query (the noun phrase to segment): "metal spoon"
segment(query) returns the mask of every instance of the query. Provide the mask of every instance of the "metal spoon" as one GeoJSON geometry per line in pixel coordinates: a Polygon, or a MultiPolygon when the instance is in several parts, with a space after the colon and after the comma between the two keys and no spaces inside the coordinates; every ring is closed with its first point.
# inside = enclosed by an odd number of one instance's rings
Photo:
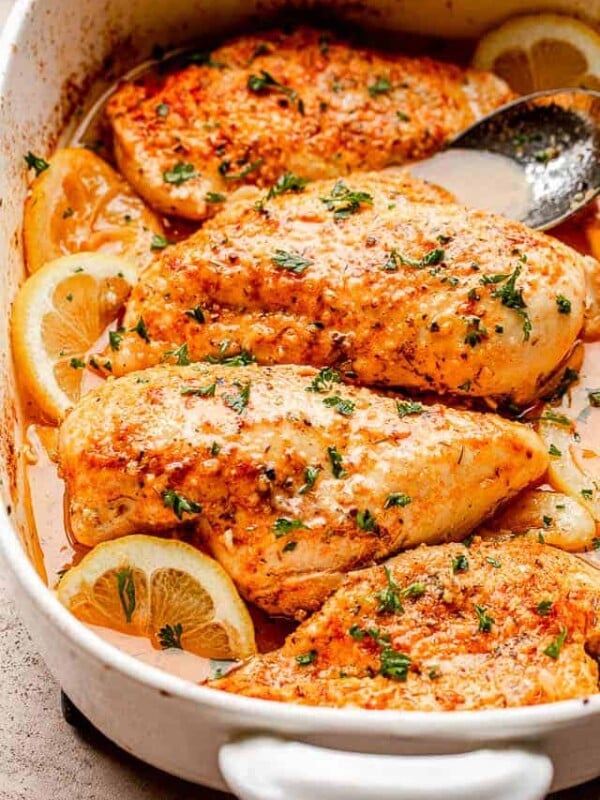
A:
{"type": "MultiPolygon", "coordinates": [[[[533,228],[546,229],[562,221],[584,206],[600,192],[600,92],[582,89],[563,89],[540,92],[526,96],[504,106],[473,124],[449,143],[448,150],[476,151],[490,153],[510,159],[508,165],[523,183],[525,201],[515,206],[512,213],[504,209],[505,216],[513,216],[533,228]]],[[[494,208],[495,189],[489,171],[478,177],[488,185],[477,187],[485,192],[487,208],[494,208]]],[[[414,165],[414,172],[436,182],[435,157],[429,161],[414,165]]],[[[464,182],[478,181],[477,170],[469,170],[469,160],[465,158],[464,182]]],[[[461,187],[447,186],[461,201],[461,187]]],[[[439,184],[444,186],[442,169],[439,184]]],[[[458,154],[453,154],[454,160],[458,160],[458,154]]]]}

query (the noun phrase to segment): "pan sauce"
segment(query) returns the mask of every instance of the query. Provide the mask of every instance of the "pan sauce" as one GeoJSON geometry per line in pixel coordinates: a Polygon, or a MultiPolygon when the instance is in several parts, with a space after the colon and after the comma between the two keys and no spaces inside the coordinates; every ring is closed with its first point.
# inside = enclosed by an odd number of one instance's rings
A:
{"type": "MultiPolygon", "coordinates": [[[[57,429],[40,423],[33,413],[27,426],[25,457],[29,494],[32,541],[29,548],[37,570],[50,587],[55,587],[64,570],[79,562],[89,549],[74,541],[66,528],[64,509],[64,482],[58,477],[56,461],[57,429]]],[[[503,164],[499,166],[491,155],[469,153],[469,169],[483,172],[489,185],[494,185],[493,206],[478,194],[470,194],[464,179],[465,160],[460,153],[449,151],[415,167],[414,173],[425,178],[442,173],[446,179],[444,186],[458,194],[461,200],[517,218],[519,209],[527,207],[529,200],[527,189],[520,176],[503,164]]],[[[200,682],[226,671],[231,662],[210,661],[179,650],[155,650],[149,640],[94,626],[88,627],[108,642],[146,663],[195,682],[200,682]]],[[[600,409],[589,406],[588,392],[600,388],[600,342],[584,343],[584,358],[579,381],[563,399],[562,408],[575,419],[584,446],[595,453],[600,439],[600,409]]],[[[110,151],[101,119],[104,102],[115,87],[110,87],[71,131],[69,139],[61,144],[92,146],[105,160],[110,160],[110,151]]],[[[258,649],[263,653],[279,647],[285,637],[296,626],[292,622],[270,618],[256,609],[249,607],[255,624],[258,649]]],[[[584,229],[585,219],[599,212],[594,206],[576,220],[562,225],[555,233],[562,240],[584,253],[590,253],[584,229]]],[[[188,237],[198,226],[181,220],[167,219],[164,224],[171,241],[188,237]]],[[[83,379],[83,391],[89,390],[102,379],[86,370],[83,379]]],[[[157,67],[153,61],[134,69],[125,77],[130,78],[157,67]]],[[[600,564],[600,552],[585,555],[600,564]]],[[[597,468],[600,475],[600,454],[597,468]]],[[[97,343],[91,350],[99,350],[97,343]]]]}

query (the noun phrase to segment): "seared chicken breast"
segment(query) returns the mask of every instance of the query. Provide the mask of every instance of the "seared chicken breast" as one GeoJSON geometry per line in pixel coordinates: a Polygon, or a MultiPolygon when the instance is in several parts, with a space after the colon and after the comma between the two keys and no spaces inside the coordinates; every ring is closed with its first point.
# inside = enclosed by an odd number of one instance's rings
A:
{"type": "Polygon", "coordinates": [[[131,184],[156,210],[202,221],[227,198],[230,191],[248,182],[266,188],[288,171],[309,179],[339,176],[357,170],[374,170],[427,157],[469,124],[514,97],[505,83],[495,76],[424,58],[414,58],[355,47],[316,30],[302,29],[288,35],[278,31],[238,38],[208,54],[194,54],[190,65],[171,74],[123,83],[107,105],[107,114],[114,133],[115,152],[119,168],[131,184]]]}
{"type": "Polygon", "coordinates": [[[335,371],[292,366],[272,368],[199,365],[185,367],[163,366],[111,381],[84,396],[62,425],[59,443],[60,469],[66,483],[69,528],[77,541],[90,545],[127,534],[167,532],[178,526],[193,526],[247,598],[272,614],[298,615],[318,607],[349,570],[374,563],[405,547],[462,538],[506,499],[542,475],[548,462],[545,449],[535,431],[497,417],[395,399],[343,384],[335,371]]]}
{"type": "Polygon", "coordinates": [[[600,571],[576,557],[525,538],[502,543],[424,547],[401,555],[386,564],[352,574],[319,611],[296,630],[280,650],[254,658],[250,663],[211,685],[230,692],[279,701],[314,705],[431,711],[467,710],[531,705],[581,697],[598,692],[598,657],[600,641],[600,571]]]}
{"type": "Polygon", "coordinates": [[[436,190],[409,179],[401,172],[355,174],[345,181],[318,181],[303,190],[269,198],[266,194],[241,197],[187,240],[166,250],[142,275],[127,304],[122,338],[109,357],[116,375],[171,359],[183,344],[190,360],[229,357],[246,350],[261,364],[290,363],[333,366],[362,384],[402,386],[414,390],[509,399],[520,404],[531,401],[569,353],[583,325],[585,285],[584,258],[555,239],[498,216],[451,203],[412,202],[403,198],[431,199],[436,190]]]}

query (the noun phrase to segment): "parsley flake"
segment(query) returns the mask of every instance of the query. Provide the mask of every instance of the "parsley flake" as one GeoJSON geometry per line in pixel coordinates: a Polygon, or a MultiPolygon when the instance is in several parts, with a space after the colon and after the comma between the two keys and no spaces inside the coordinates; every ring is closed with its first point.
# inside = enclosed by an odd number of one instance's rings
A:
{"type": "Polygon", "coordinates": [[[557,661],[568,634],[567,629],[563,627],[557,636],[543,651],[544,654],[557,661]]]}
{"type": "Polygon", "coordinates": [[[323,367],[311,382],[310,386],[306,388],[306,391],[321,393],[326,393],[332,390],[334,384],[338,384],[342,382],[339,372],[329,367],[323,367]]]}
{"type": "Polygon", "coordinates": [[[412,502],[412,498],[404,493],[390,493],[387,497],[384,504],[384,509],[388,509],[394,507],[405,507],[412,502]]]}
{"type": "Polygon", "coordinates": [[[355,404],[349,400],[345,400],[336,394],[335,396],[327,397],[323,399],[323,403],[328,407],[333,408],[338,413],[343,416],[351,416],[355,409],[355,404]]]}
{"type": "Polygon", "coordinates": [[[163,172],[163,180],[167,183],[178,186],[190,180],[198,177],[198,173],[192,163],[177,162],[170,170],[163,172]]]}
{"type": "Polygon", "coordinates": [[[337,450],[335,446],[327,448],[327,453],[331,464],[333,476],[338,479],[340,479],[346,476],[347,472],[342,465],[342,456],[337,450]]]}
{"type": "Polygon", "coordinates": [[[396,651],[389,647],[387,647],[382,650],[380,657],[380,674],[391,679],[403,682],[407,680],[408,674],[412,661],[409,656],[400,652],[396,651]]]}
{"type": "Polygon", "coordinates": [[[305,187],[309,182],[309,180],[305,178],[297,176],[290,172],[286,172],[279,177],[274,185],[269,188],[266,199],[268,200],[285,193],[292,192],[296,193],[304,191],[305,187]]]}
{"type": "Polygon", "coordinates": [[[167,624],[158,631],[159,643],[162,649],[183,649],[181,643],[181,636],[183,632],[183,626],[179,623],[173,626],[167,624]]]}
{"type": "Polygon", "coordinates": [[[496,622],[487,612],[486,608],[478,605],[474,605],[478,620],[478,629],[480,632],[487,633],[491,632],[493,624],[496,622]]]}
{"type": "Polygon", "coordinates": [[[35,155],[30,151],[24,157],[25,162],[26,162],[28,169],[34,169],[36,177],[38,176],[50,167],[50,164],[42,158],[35,155]]]}
{"type": "Polygon", "coordinates": [[[424,412],[425,408],[422,404],[418,402],[408,401],[396,401],[396,406],[398,414],[401,418],[411,415],[418,415],[424,412]]]}
{"type": "Polygon", "coordinates": [[[307,466],[305,470],[304,476],[305,482],[300,488],[298,492],[300,494],[305,494],[311,491],[314,486],[320,472],[320,467],[307,466]]]}
{"type": "Polygon", "coordinates": [[[452,569],[453,573],[466,572],[469,568],[469,563],[467,557],[463,554],[459,554],[458,556],[452,559],[452,569]]]}
{"type": "Polygon", "coordinates": [[[363,511],[358,511],[356,518],[356,522],[359,528],[367,532],[374,532],[378,531],[378,525],[376,519],[368,508],[363,511]]]}
{"type": "Polygon", "coordinates": [[[199,387],[192,387],[190,386],[182,388],[180,394],[185,396],[211,397],[215,396],[216,387],[216,383],[212,383],[205,386],[199,387]]]}
{"type": "Polygon", "coordinates": [[[308,527],[301,519],[293,519],[285,517],[276,518],[273,528],[276,538],[280,538],[294,530],[304,529],[308,529],[308,527]]]}
{"type": "Polygon", "coordinates": [[[336,182],[329,196],[320,198],[322,202],[326,204],[328,210],[334,212],[333,216],[335,220],[339,220],[346,219],[352,215],[360,211],[361,205],[373,205],[373,198],[370,193],[352,190],[339,178],[336,182]]]}
{"type": "Polygon", "coordinates": [[[312,664],[316,660],[318,653],[315,649],[312,649],[307,652],[303,654],[296,656],[296,662],[301,666],[306,666],[312,664]]]}
{"type": "Polygon", "coordinates": [[[559,294],[556,298],[556,302],[559,314],[571,314],[571,301],[563,296],[559,294]]]}
{"type": "Polygon", "coordinates": [[[185,315],[194,320],[200,324],[205,324],[205,317],[202,309],[199,305],[185,311],[185,315]]]}
{"type": "Polygon", "coordinates": [[[541,616],[548,616],[553,606],[553,601],[549,600],[543,600],[538,603],[536,607],[536,612],[541,616]]]}
{"type": "Polygon", "coordinates": [[[305,258],[297,253],[292,253],[279,249],[275,251],[275,255],[271,257],[271,260],[274,265],[298,275],[302,274],[307,268],[313,264],[313,261],[305,258]]]}
{"type": "Polygon", "coordinates": [[[175,362],[178,366],[187,366],[191,363],[187,343],[183,343],[180,347],[171,350],[165,351],[163,360],[174,358],[175,362]]]}
{"type": "Polygon", "coordinates": [[[172,489],[167,489],[162,492],[163,505],[168,508],[172,508],[175,516],[182,521],[184,513],[195,514],[201,513],[203,507],[198,503],[189,499],[172,489]]]}
{"type": "Polygon", "coordinates": [[[130,623],[136,607],[136,597],[135,586],[133,576],[133,571],[131,567],[127,567],[116,572],[117,587],[119,598],[124,614],[126,622],[130,623]]]}
{"type": "Polygon", "coordinates": [[[516,288],[516,282],[521,273],[522,268],[519,264],[513,272],[505,281],[503,286],[494,290],[491,296],[501,300],[502,305],[513,310],[520,316],[523,321],[523,335],[524,341],[528,341],[532,330],[531,322],[528,314],[525,310],[527,307],[523,297],[521,288],[516,288]]]}
{"type": "Polygon", "coordinates": [[[234,385],[240,390],[235,394],[223,394],[223,400],[227,406],[239,414],[242,414],[249,402],[251,382],[249,380],[244,384],[238,381],[234,381],[234,385]]]}
{"type": "Polygon", "coordinates": [[[383,76],[379,76],[373,84],[368,87],[368,92],[372,97],[376,97],[382,94],[386,94],[390,92],[393,88],[389,78],[383,76]]]}
{"type": "Polygon", "coordinates": [[[150,342],[150,339],[145,322],[142,316],[140,316],[138,322],[134,327],[130,329],[130,332],[134,332],[138,334],[138,336],[148,343],[150,342]]]}

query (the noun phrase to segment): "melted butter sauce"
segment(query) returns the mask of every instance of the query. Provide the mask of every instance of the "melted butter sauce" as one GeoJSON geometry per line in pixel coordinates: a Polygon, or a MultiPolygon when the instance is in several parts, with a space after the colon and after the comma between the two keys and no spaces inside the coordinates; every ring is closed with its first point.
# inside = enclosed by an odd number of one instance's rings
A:
{"type": "Polygon", "coordinates": [[[494,212],[514,220],[524,219],[533,203],[532,193],[525,172],[514,160],[499,154],[460,148],[454,148],[437,154],[426,160],[411,165],[410,170],[414,175],[437,184],[454,194],[458,201],[466,205],[494,212]]]}
{"type": "MultiPolygon", "coordinates": [[[[51,588],[55,588],[63,571],[78,563],[89,550],[69,537],[64,514],[65,488],[56,465],[57,429],[38,422],[33,408],[26,429],[26,473],[30,494],[33,542],[28,545],[37,570],[51,588]]],[[[530,201],[523,174],[514,163],[500,156],[457,150],[437,155],[412,167],[414,173],[444,185],[463,202],[515,218],[530,201]]],[[[88,627],[112,645],[146,663],[191,681],[201,682],[227,670],[231,662],[215,662],[178,650],[156,650],[148,639],[94,626],[88,627]]],[[[600,388],[600,342],[585,344],[581,379],[562,402],[566,412],[577,417],[579,431],[591,458],[597,459],[600,478],[600,431],[600,409],[589,406],[588,391],[600,388]]],[[[83,145],[92,148],[113,165],[108,133],[102,121],[102,112],[106,100],[116,87],[117,83],[101,87],[103,92],[85,115],[78,115],[60,145],[83,145]]],[[[267,652],[280,646],[295,626],[293,622],[269,617],[251,606],[259,652],[267,652]]],[[[583,227],[586,218],[581,214],[575,221],[564,223],[554,232],[559,238],[582,252],[590,252],[583,227]]],[[[165,227],[170,240],[186,239],[198,226],[183,220],[165,219],[165,227]]],[[[165,61],[144,63],[123,77],[134,78],[153,72],[159,76],[164,70],[165,61]]],[[[103,381],[94,372],[84,370],[82,394],[88,391],[103,381]]],[[[96,351],[107,344],[106,331],[91,351],[96,351]]],[[[586,555],[600,566],[600,553],[586,555]]],[[[176,63],[181,54],[177,53],[169,64],[176,63]]],[[[597,213],[592,209],[587,214],[597,213]]]]}

